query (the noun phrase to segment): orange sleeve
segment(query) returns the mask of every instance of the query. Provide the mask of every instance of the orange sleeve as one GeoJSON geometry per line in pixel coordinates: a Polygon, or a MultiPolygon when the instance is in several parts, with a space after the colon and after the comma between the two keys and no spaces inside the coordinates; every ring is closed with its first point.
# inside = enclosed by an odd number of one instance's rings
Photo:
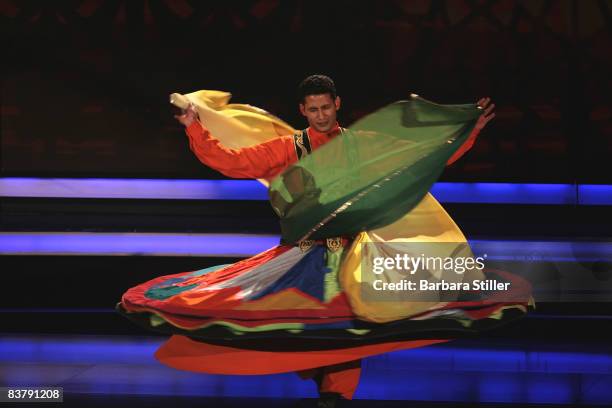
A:
{"type": "Polygon", "coordinates": [[[479,133],[479,130],[473,130],[466,140],[453,155],[449,159],[446,164],[448,166],[452,164],[465,154],[466,152],[472,148],[475,141],[479,133]]]}
{"type": "Polygon", "coordinates": [[[236,149],[229,148],[222,145],[219,140],[213,137],[208,130],[195,120],[191,125],[186,128],[186,133],[189,139],[190,148],[201,162],[229,177],[238,178],[258,178],[271,179],[297,160],[292,136],[282,136],[257,145],[236,149]]]}

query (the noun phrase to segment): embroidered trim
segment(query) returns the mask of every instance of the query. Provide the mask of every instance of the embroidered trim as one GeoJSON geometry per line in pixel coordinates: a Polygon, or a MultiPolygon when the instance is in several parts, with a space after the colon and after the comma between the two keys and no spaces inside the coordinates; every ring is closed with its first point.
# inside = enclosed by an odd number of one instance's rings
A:
{"type": "Polygon", "coordinates": [[[333,253],[342,247],[342,238],[340,237],[336,237],[332,238],[327,238],[326,240],[326,244],[329,250],[330,249],[333,253]]]}
{"type": "Polygon", "coordinates": [[[303,253],[307,251],[313,246],[314,242],[313,240],[303,240],[299,242],[299,248],[301,251],[303,253]]]}
{"type": "Polygon", "coordinates": [[[296,153],[297,159],[300,160],[305,156],[311,153],[311,146],[307,130],[302,130],[302,131],[293,135],[294,139],[294,146],[296,153]]]}

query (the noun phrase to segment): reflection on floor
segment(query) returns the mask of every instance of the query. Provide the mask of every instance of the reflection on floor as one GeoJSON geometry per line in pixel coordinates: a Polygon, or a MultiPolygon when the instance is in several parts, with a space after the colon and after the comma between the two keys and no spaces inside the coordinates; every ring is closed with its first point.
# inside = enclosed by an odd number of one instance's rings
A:
{"type": "MultiPolygon", "coordinates": [[[[612,344],[546,344],[513,340],[499,340],[492,344],[469,339],[413,350],[406,350],[370,358],[364,361],[362,381],[356,395],[357,400],[396,401],[393,406],[401,401],[411,401],[415,404],[439,402],[469,404],[505,403],[520,404],[612,404],[612,344]]],[[[159,337],[113,336],[17,335],[1,335],[0,340],[0,377],[2,386],[63,386],[65,403],[99,406],[96,401],[119,401],[113,406],[121,406],[131,399],[130,406],[157,406],[150,401],[180,401],[194,406],[220,406],[222,400],[230,406],[242,406],[253,398],[264,406],[283,406],[297,398],[312,398],[316,396],[314,384],[301,380],[293,373],[262,376],[227,376],[199,374],[174,370],[159,364],[152,355],[164,339],[159,337]]]]}

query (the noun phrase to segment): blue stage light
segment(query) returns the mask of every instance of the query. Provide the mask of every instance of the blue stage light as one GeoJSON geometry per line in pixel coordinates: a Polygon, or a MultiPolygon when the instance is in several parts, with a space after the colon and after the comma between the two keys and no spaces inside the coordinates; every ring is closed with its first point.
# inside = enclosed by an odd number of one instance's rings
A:
{"type": "Polygon", "coordinates": [[[578,205],[612,205],[612,185],[578,185],[578,205]]]}
{"type": "Polygon", "coordinates": [[[198,256],[221,257],[248,257],[271,248],[279,243],[279,237],[274,235],[222,234],[155,233],[62,233],[58,232],[38,233],[0,232],[0,254],[5,255],[110,255],[119,256],[123,255],[136,256],[198,256]]]}
{"type": "MultiPolygon", "coordinates": [[[[275,235],[162,233],[124,233],[54,232],[0,232],[0,255],[93,255],[116,256],[159,256],[238,257],[249,257],[269,249],[279,244],[280,237],[275,235]]],[[[486,255],[488,260],[544,261],[557,262],[572,261],[612,260],[612,242],[531,241],[519,240],[468,240],[475,255],[480,256],[486,255]]]]}
{"type": "MultiPolygon", "coordinates": [[[[260,182],[252,180],[176,180],[154,179],[104,179],[98,178],[82,179],[0,178],[0,196],[9,197],[85,198],[137,199],[232,200],[268,200],[267,190],[260,182]]],[[[539,184],[529,183],[457,183],[439,182],[434,185],[431,191],[440,202],[495,204],[542,204],[565,205],[569,204],[590,205],[612,205],[612,185],[539,184]]]]}

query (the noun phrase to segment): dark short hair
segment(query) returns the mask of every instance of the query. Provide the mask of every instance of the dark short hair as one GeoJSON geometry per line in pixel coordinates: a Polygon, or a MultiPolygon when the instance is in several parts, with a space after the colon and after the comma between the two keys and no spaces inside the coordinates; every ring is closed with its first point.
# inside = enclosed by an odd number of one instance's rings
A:
{"type": "Polygon", "coordinates": [[[304,79],[300,84],[298,88],[298,99],[300,103],[303,103],[306,96],[311,95],[316,95],[325,94],[329,93],[332,99],[336,99],[336,90],[335,85],[332,79],[325,75],[311,75],[304,79]]]}

